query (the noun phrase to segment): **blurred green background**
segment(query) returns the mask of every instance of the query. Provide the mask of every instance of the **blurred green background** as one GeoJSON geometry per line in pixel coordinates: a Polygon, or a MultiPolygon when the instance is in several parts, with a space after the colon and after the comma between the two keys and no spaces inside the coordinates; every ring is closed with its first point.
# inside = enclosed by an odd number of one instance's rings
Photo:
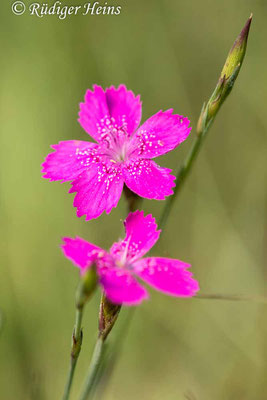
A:
{"type": "MultiPolygon", "coordinates": [[[[27,15],[15,16],[11,11],[11,0],[1,3],[1,74],[0,205],[1,209],[0,350],[0,398],[4,400],[52,400],[61,398],[68,368],[71,336],[74,320],[74,295],[78,280],[78,271],[62,256],[59,246],[62,236],[78,235],[107,249],[121,233],[121,220],[126,216],[126,204],[124,198],[110,214],[89,222],[77,218],[72,204],[73,195],[68,194],[69,184],[52,183],[41,178],[40,165],[53,144],[61,140],[78,139],[86,140],[87,136],[77,122],[78,103],[82,100],[86,89],[97,83],[103,86],[124,83],[136,93],[140,93],[143,101],[143,120],[159,110],[173,107],[176,112],[188,116],[193,126],[192,135],[182,146],[158,161],[162,165],[176,170],[190,147],[201,106],[213,90],[229,49],[250,14],[254,13],[246,57],[235,87],[212,127],[191,175],[178,198],[159,245],[153,254],[178,258],[192,263],[192,269],[201,286],[201,294],[215,293],[257,296],[266,295],[266,228],[267,224],[266,189],[266,120],[267,80],[266,71],[267,3],[263,0],[188,1],[166,0],[121,0],[112,2],[122,6],[121,16],[71,16],[62,21],[54,16],[39,18],[27,15]]],[[[151,299],[136,310],[121,352],[107,384],[101,387],[95,398],[106,400],[130,400],[134,399],[161,400],[263,400],[267,399],[267,341],[266,304],[254,301],[239,302],[196,299],[183,300],[168,297],[151,291],[151,299]]],[[[84,341],[71,398],[77,398],[96,338],[97,316],[100,293],[87,305],[84,323],[84,341]]],[[[164,202],[143,201],[144,210],[159,218],[164,202]]],[[[110,343],[116,337],[126,317],[125,309],[110,337],[110,343]]],[[[74,0],[64,3],[79,5],[83,1],[74,0]]]]}

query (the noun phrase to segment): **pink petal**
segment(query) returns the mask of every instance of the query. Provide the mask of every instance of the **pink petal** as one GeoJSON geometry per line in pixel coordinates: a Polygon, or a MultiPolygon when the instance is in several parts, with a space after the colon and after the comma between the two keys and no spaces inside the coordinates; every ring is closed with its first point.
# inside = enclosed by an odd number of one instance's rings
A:
{"type": "Polygon", "coordinates": [[[103,251],[98,247],[86,241],[81,238],[77,237],[74,239],[67,237],[63,238],[64,243],[61,247],[64,254],[67,258],[71,260],[74,264],[80,268],[82,272],[89,267],[90,267],[99,251],[103,251]]]}
{"type": "Polygon", "coordinates": [[[186,139],[192,129],[188,127],[190,121],[186,118],[176,114],[172,114],[172,109],[164,112],[160,111],[148,119],[138,130],[135,136],[138,141],[139,155],[143,158],[154,158],[166,153],[174,149],[186,139]]]}
{"type": "Polygon", "coordinates": [[[117,89],[112,86],[104,91],[100,86],[94,85],[94,91],[88,90],[85,96],[85,102],[80,104],[79,122],[86,132],[96,140],[101,141],[102,137],[109,133],[112,128],[117,129],[123,127],[129,134],[136,130],[140,123],[141,117],[141,104],[139,95],[136,98],[132,91],[128,91],[124,85],[120,85],[117,89]]]}
{"type": "Polygon", "coordinates": [[[86,221],[95,218],[101,215],[105,210],[108,215],[112,208],[116,206],[121,196],[123,185],[122,171],[111,163],[94,163],[77,179],[72,184],[72,188],[69,193],[77,192],[74,201],[74,206],[77,207],[77,216],[80,217],[86,214],[86,221]]]}
{"type": "Polygon", "coordinates": [[[149,251],[154,245],[157,241],[160,234],[160,230],[157,230],[157,226],[154,218],[150,215],[144,216],[144,212],[138,210],[133,213],[130,213],[124,222],[126,234],[125,239],[119,242],[114,243],[110,251],[118,260],[132,262],[136,259],[141,257],[149,251]]]}
{"type": "Polygon", "coordinates": [[[80,103],[79,122],[86,132],[97,141],[101,139],[102,130],[101,125],[106,118],[110,118],[109,111],[106,101],[106,96],[104,90],[98,84],[93,86],[94,91],[88,90],[85,95],[85,103],[80,103]]]}
{"type": "Polygon", "coordinates": [[[184,297],[190,297],[195,295],[199,288],[198,282],[192,278],[192,273],[187,270],[190,266],[190,265],[178,260],[165,258],[150,257],[140,260],[134,263],[133,267],[136,274],[143,280],[157,290],[173,296],[184,297]]]}
{"type": "Polygon", "coordinates": [[[98,270],[100,278],[100,282],[104,290],[107,297],[112,303],[116,304],[131,305],[135,305],[140,304],[143,300],[148,298],[148,294],[145,288],[142,287],[132,276],[128,270],[117,268],[103,268],[98,270]]]}
{"type": "Polygon", "coordinates": [[[175,185],[174,180],[176,179],[174,175],[170,175],[171,170],[166,168],[159,167],[154,161],[144,159],[128,162],[124,167],[123,172],[126,185],[134,192],[140,196],[149,199],[164,200],[166,196],[172,195],[173,193],[172,189],[175,185]]]}
{"type": "Polygon", "coordinates": [[[93,150],[96,149],[97,145],[93,143],[75,140],[71,140],[69,141],[63,141],[51,146],[55,151],[47,156],[45,161],[42,165],[43,167],[42,172],[45,174],[44,177],[50,179],[51,181],[62,180],[63,182],[73,180],[83,172],[88,166],[91,162],[91,155],[93,150]]]}
{"type": "Polygon", "coordinates": [[[140,96],[135,96],[133,92],[128,90],[125,85],[120,85],[117,89],[112,86],[106,90],[106,97],[107,103],[111,117],[113,117],[118,127],[123,127],[130,134],[136,130],[139,125],[141,120],[142,108],[140,96]]]}

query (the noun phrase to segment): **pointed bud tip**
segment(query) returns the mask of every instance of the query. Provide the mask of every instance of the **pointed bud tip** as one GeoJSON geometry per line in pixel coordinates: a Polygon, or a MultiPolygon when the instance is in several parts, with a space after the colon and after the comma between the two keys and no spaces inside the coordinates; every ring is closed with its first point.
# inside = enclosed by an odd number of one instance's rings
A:
{"type": "Polygon", "coordinates": [[[251,14],[245,25],[240,33],[236,39],[229,53],[222,71],[221,76],[221,80],[225,74],[227,80],[231,75],[232,75],[239,64],[240,64],[241,67],[246,51],[248,36],[252,19],[252,14],[251,14]]]}
{"type": "Polygon", "coordinates": [[[249,33],[250,27],[252,20],[253,15],[251,12],[251,14],[245,25],[240,34],[238,40],[239,38],[239,42],[241,43],[245,40],[247,39],[249,33]]]}
{"type": "Polygon", "coordinates": [[[240,49],[242,47],[246,46],[249,32],[250,31],[250,27],[252,20],[253,14],[251,14],[245,25],[240,33],[236,39],[230,51],[230,54],[236,50],[236,49],[240,49]]]}

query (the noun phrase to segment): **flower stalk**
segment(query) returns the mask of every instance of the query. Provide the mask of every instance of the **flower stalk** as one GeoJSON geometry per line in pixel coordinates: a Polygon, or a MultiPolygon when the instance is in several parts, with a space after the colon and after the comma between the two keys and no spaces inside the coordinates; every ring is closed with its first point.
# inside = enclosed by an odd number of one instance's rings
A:
{"type": "Polygon", "coordinates": [[[166,223],[176,197],[178,193],[181,189],[186,178],[191,170],[193,164],[197,157],[204,138],[209,130],[216,116],[222,105],[230,93],[236,80],[245,56],[249,31],[252,19],[252,13],[243,29],[235,41],[228,55],[217,84],[208,102],[203,104],[199,119],[197,124],[196,135],[192,146],[184,162],[178,171],[176,178],[176,187],[175,185],[173,196],[168,197],[159,222],[159,228],[163,229],[166,223]]]}
{"type": "Polygon", "coordinates": [[[81,327],[83,312],[83,308],[76,310],[76,320],[72,337],[72,341],[71,356],[70,365],[64,392],[62,400],[68,400],[69,398],[72,384],[75,370],[77,362],[81,348],[82,343],[83,335],[81,327]]]}
{"type": "Polygon", "coordinates": [[[120,305],[116,305],[111,303],[106,297],[103,293],[100,304],[99,319],[99,332],[97,341],[94,349],[92,358],[82,392],[79,400],[84,400],[88,399],[94,388],[95,381],[98,371],[103,359],[104,354],[105,342],[116,321],[120,311],[121,307],[120,305]]]}
{"type": "Polygon", "coordinates": [[[93,353],[92,359],[89,368],[87,376],[84,385],[80,398],[80,400],[87,400],[92,392],[92,390],[94,386],[94,382],[98,371],[101,364],[104,353],[104,341],[102,337],[98,337],[93,353]]]}
{"type": "Polygon", "coordinates": [[[74,375],[78,359],[81,349],[83,337],[82,324],[83,313],[85,305],[88,300],[91,296],[95,289],[97,285],[97,277],[94,265],[92,268],[88,270],[84,276],[82,276],[77,289],[76,296],[76,315],[75,324],[72,336],[71,358],[69,370],[62,400],[68,400],[69,398],[74,375]]]}

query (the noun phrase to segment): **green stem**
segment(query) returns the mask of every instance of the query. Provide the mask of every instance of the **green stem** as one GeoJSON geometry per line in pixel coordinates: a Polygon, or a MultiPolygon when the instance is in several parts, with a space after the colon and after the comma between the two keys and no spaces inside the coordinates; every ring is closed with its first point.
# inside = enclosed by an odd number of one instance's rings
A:
{"type": "Polygon", "coordinates": [[[64,392],[62,399],[63,400],[67,400],[69,399],[71,387],[73,379],[75,369],[76,365],[76,361],[75,363],[74,360],[71,359],[71,361],[67,378],[67,380],[64,392]]]}
{"type": "Polygon", "coordinates": [[[76,313],[76,317],[72,340],[71,358],[69,370],[62,400],[68,400],[69,398],[75,370],[79,355],[81,349],[82,339],[82,331],[81,327],[83,314],[83,307],[79,308],[77,308],[76,313]]]}
{"type": "Polygon", "coordinates": [[[77,308],[76,313],[76,319],[75,324],[74,333],[76,340],[81,334],[81,328],[83,313],[83,306],[81,309],[77,308]]]}
{"type": "Polygon", "coordinates": [[[214,294],[202,294],[202,293],[195,296],[195,299],[209,299],[218,300],[237,301],[246,301],[262,303],[267,303],[267,297],[261,296],[256,296],[238,295],[234,295],[214,294]]]}
{"type": "Polygon", "coordinates": [[[240,34],[234,43],[227,58],[218,82],[208,102],[203,105],[197,126],[197,135],[188,156],[181,167],[176,176],[176,186],[174,190],[174,194],[167,199],[159,223],[159,228],[163,229],[166,223],[175,199],[191,169],[194,161],[196,158],[204,138],[221,107],[231,91],[238,75],[246,52],[246,46],[252,18],[252,15],[251,15],[240,34]]]}
{"type": "Polygon", "coordinates": [[[89,399],[93,389],[94,385],[95,378],[97,374],[99,368],[102,361],[103,356],[104,352],[103,353],[104,347],[104,341],[102,337],[99,337],[96,343],[91,361],[88,372],[80,398],[80,400],[87,400],[89,399]]]}
{"type": "Polygon", "coordinates": [[[162,231],[164,228],[166,223],[173,205],[176,197],[178,193],[181,189],[185,180],[189,173],[195,160],[200,149],[200,147],[207,132],[210,125],[210,123],[202,133],[196,136],[193,144],[190,150],[188,155],[179,170],[176,176],[176,184],[173,195],[168,197],[165,204],[159,223],[159,227],[162,231]]]}
{"type": "Polygon", "coordinates": [[[117,364],[122,348],[127,337],[130,326],[136,307],[128,307],[125,311],[124,318],[116,333],[114,340],[111,346],[106,348],[104,357],[99,369],[95,380],[93,389],[95,394],[96,389],[98,389],[97,398],[104,398],[104,393],[108,386],[116,364],[117,364]]]}

